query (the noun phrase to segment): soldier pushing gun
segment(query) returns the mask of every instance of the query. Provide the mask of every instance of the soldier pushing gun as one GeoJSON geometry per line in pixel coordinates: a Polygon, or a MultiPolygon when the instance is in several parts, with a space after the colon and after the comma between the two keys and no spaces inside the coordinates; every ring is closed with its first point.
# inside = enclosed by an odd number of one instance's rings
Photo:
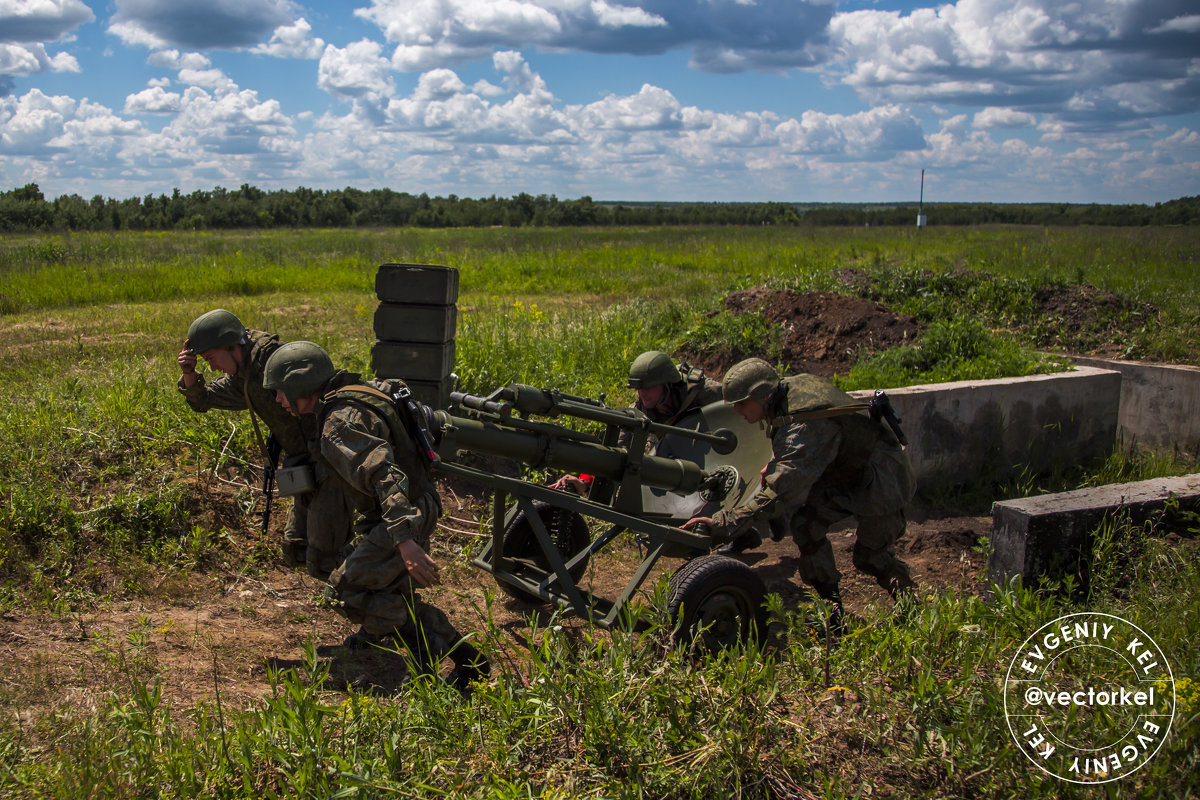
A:
{"type": "Polygon", "coordinates": [[[915,587],[908,566],[897,556],[894,545],[906,530],[905,509],[915,490],[914,474],[897,433],[898,421],[883,396],[876,405],[881,413],[871,415],[871,404],[861,403],[820,377],[804,374],[783,378],[762,359],[748,359],[732,366],[721,383],[724,397],[748,423],[765,423],[774,456],[763,471],[762,489],[748,504],[704,518],[693,518],[680,527],[690,529],[703,522],[734,540],[757,521],[770,518],[783,521],[800,551],[800,576],[833,608],[828,621],[831,632],[843,631],[840,576],[827,535],[830,525],[852,516],[858,523],[852,563],[861,571],[870,574],[896,601],[912,594],[915,587]]]}

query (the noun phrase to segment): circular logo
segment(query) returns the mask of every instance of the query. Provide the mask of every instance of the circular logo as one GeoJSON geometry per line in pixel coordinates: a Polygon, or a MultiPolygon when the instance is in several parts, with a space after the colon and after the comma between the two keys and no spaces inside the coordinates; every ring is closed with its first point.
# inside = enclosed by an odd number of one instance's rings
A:
{"type": "Polygon", "coordinates": [[[1042,626],[1021,645],[1008,668],[1004,689],[1005,718],[1014,741],[1029,760],[1052,776],[1075,783],[1106,783],[1136,772],[1156,754],[1167,737],[1175,712],[1174,676],[1160,648],[1143,630],[1117,616],[1087,612],[1067,615],[1042,626]]]}

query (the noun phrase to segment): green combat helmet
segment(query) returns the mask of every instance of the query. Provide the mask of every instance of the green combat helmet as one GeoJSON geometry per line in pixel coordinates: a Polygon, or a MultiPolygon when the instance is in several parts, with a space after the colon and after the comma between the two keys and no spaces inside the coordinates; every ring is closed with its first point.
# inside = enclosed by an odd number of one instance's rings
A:
{"type": "Polygon", "coordinates": [[[216,309],[200,316],[191,323],[187,335],[188,347],[197,354],[219,347],[227,347],[239,344],[244,340],[246,328],[234,314],[224,309],[216,309]]]}
{"type": "Polygon", "coordinates": [[[323,387],[336,373],[329,355],[317,344],[305,341],[293,341],[281,346],[272,353],[264,367],[263,388],[272,391],[282,391],[290,402],[312,395],[323,387]]]}
{"type": "Polygon", "coordinates": [[[647,389],[662,385],[677,383],[683,380],[676,366],[667,354],[657,351],[649,351],[641,354],[633,362],[630,369],[627,387],[634,389],[647,389]]]}
{"type": "Polygon", "coordinates": [[[757,358],[751,358],[739,362],[731,367],[724,377],[722,384],[722,395],[726,403],[732,404],[750,399],[765,402],[780,383],[780,377],[774,368],[764,360],[757,358]]]}

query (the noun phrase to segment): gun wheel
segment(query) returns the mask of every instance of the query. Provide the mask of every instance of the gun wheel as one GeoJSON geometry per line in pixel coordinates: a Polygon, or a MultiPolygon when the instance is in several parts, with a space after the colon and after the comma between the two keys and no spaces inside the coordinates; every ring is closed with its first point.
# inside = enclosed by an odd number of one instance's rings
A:
{"type": "Polygon", "coordinates": [[[766,593],[765,583],[748,566],[738,560],[719,555],[706,555],[687,562],[671,576],[667,610],[675,623],[674,642],[681,644],[696,643],[706,650],[713,651],[743,643],[766,629],[766,615],[763,603],[766,593]]]}
{"type": "MultiPolygon", "coordinates": [[[[560,556],[565,560],[589,545],[591,541],[590,532],[585,519],[581,514],[540,501],[534,501],[534,506],[560,556]]],[[[539,543],[525,512],[521,511],[511,521],[505,529],[503,542],[504,554],[508,557],[533,563],[542,573],[552,572],[552,568],[539,543]]],[[[527,603],[543,603],[543,598],[501,580],[498,585],[503,592],[514,598],[527,603]]],[[[589,559],[585,558],[568,571],[572,581],[576,582],[585,574],[589,559]]]]}

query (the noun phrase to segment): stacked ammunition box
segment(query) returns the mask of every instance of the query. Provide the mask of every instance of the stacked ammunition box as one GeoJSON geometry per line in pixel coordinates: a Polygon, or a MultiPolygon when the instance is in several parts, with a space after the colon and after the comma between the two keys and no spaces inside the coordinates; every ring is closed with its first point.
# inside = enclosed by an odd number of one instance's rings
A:
{"type": "Polygon", "coordinates": [[[453,389],[458,282],[458,269],[439,266],[389,263],[379,266],[376,278],[376,293],[380,303],[374,315],[374,330],[377,340],[372,350],[372,365],[377,378],[400,378],[408,385],[418,401],[436,408],[446,408],[453,389]]]}

